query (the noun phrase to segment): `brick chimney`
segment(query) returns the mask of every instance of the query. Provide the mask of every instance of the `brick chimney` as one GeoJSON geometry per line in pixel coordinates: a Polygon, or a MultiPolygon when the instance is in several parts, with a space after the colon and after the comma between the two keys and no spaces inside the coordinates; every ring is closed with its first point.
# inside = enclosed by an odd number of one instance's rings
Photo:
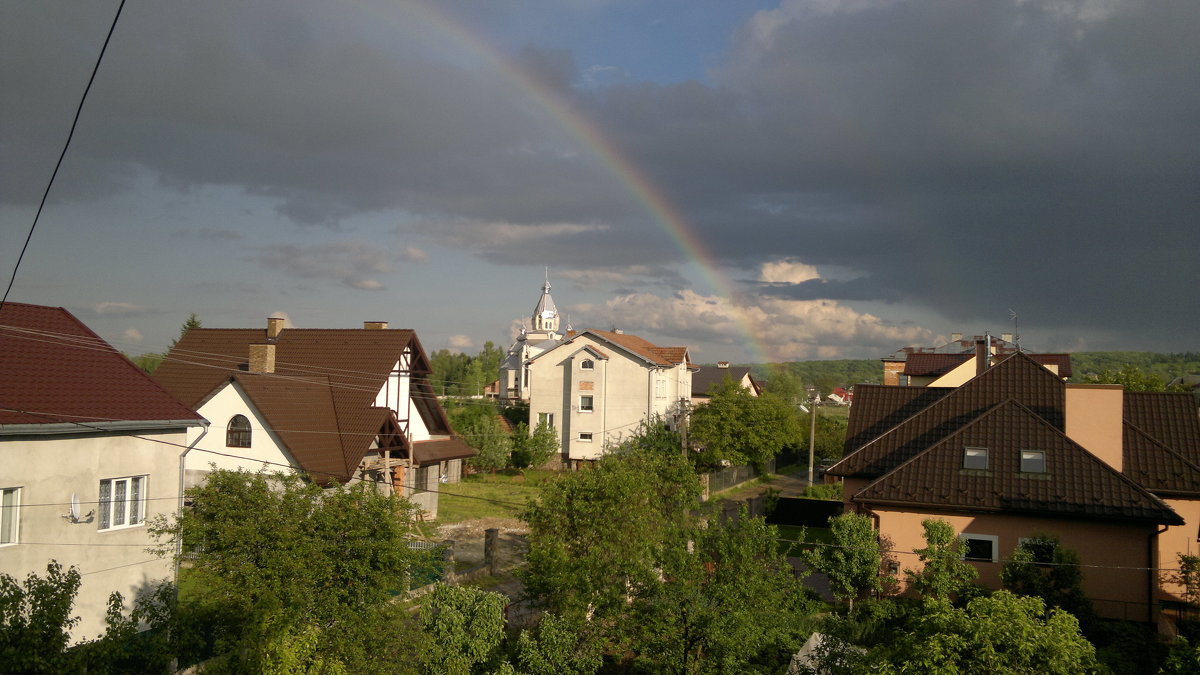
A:
{"type": "Polygon", "coordinates": [[[366,330],[386,330],[389,326],[388,322],[384,321],[363,321],[363,328],[366,330]]]}
{"type": "Polygon", "coordinates": [[[977,338],[975,342],[975,349],[976,371],[977,375],[982,374],[988,368],[990,355],[988,347],[984,338],[977,338]]]}
{"type": "Polygon", "coordinates": [[[252,373],[260,373],[265,374],[274,373],[275,369],[275,351],[276,345],[272,343],[266,344],[251,344],[249,348],[248,371],[252,373]]]}
{"type": "Polygon", "coordinates": [[[267,320],[267,338],[272,340],[278,337],[284,328],[284,326],[286,319],[279,317],[269,317],[267,320]]]}

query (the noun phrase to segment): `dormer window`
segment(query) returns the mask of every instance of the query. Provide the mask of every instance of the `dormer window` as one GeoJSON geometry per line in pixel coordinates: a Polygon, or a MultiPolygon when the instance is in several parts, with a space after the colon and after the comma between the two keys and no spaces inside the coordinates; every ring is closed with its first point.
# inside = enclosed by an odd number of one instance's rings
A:
{"type": "Polygon", "coordinates": [[[583,359],[580,364],[580,368],[583,370],[594,370],[594,361],[591,359],[583,359]]]}
{"type": "Polygon", "coordinates": [[[243,448],[247,448],[251,447],[251,427],[250,423],[246,417],[242,415],[235,415],[229,421],[227,425],[227,447],[243,448]]]}
{"type": "Polygon", "coordinates": [[[984,470],[988,469],[988,449],[981,447],[967,447],[964,449],[963,468],[968,469],[984,470]]]}
{"type": "Polygon", "coordinates": [[[1020,469],[1022,473],[1046,473],[1045,451],[1029,451],[1023,450],[1021,453],[1021,465],[1020,469]]]}

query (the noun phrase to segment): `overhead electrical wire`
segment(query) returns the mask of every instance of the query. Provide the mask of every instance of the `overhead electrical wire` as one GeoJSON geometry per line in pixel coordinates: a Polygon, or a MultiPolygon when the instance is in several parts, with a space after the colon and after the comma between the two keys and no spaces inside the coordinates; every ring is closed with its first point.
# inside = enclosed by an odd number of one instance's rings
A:
{"type": "Polygon", "coordinates": [[[126,0],[121,0],[97,58],[87,84],[79,101],[68,135],[40,201],[37,211],[13,269],[11,277],[4,294],[0,301],[1,311],[15,282],[16,276],[40,218],[52,187],[69,147],[79,121],[84,103],[95,79],[99,67],[107,48],[126,0]]]}

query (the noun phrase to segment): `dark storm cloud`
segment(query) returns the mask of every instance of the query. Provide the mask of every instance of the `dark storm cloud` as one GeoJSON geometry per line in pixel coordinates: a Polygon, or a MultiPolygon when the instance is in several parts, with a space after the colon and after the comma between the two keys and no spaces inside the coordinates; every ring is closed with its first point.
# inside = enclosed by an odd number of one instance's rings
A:
{"type": "Polygon", "coordinates": [[[760,284],[760,294],[796,300],[816,300],[820,299],[878,301],[893,302],[899,300],[899,294],[894,289],[881,286],[869,278],[858,278],[846,281],[815,279],[796,284],[775,283],[771,284],[760,284]]]}

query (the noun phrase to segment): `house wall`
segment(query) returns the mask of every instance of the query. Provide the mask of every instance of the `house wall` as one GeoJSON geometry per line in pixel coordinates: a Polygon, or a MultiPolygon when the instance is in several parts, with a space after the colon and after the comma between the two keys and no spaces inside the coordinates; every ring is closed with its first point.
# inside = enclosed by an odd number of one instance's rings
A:
{"type": "Polygon", "coordinates": [[[1065,435],[1118,471],[1123,471],[1123,387],[1119,385],[1084,385],[1072,384],[1066,386],[1064,415],[1065,421],[1065,435]]]}
{"type": "Polygon", "coordinates": [[[883,371],[882,384],[895,386],[900,384],[900,376],[903,371],[906,363],[902,361],[883,361],[883,371]]]}
{"type": "Polygon", "coordinates": [[[933,511],[921,512],[876,508],[871,510],[876,517],[880,533],[891,539],[891,550],[898,551],[901,573],[898,580],[905,589],[904,569],[920,570],[921,565],[916,555],[908,552],[925,546],[921,522],[928,518],[940,518],[950,523],[960,535],[965,533],[997,537],[997,563],[971,562],[979,571],[978,583],[994,589],[1000,588],[1000,570],[1005,559],[1009,558],[1018,545],[1020,538],[1044,532],[1056,536],[1062,545],[1078,553],[1081,564],[1091,566],[1083,568],[1083,586],[1085,594],[1092,599],[1096,611],[1102,617],[1140,621],[1150,621],[1150,553],[1151,538],[1155,529],[1152,525],[1080,520],[1062,520],[997,514],[969,515],[933,511]]]}
{"type": "Polygon", "coordinates": [[[389,408],[394,411],[402,424],[407,420],[410,440],[416,441],[429,440],[431,435],[417,408],[411,403],[411,378],[410,371],[412,360],[411,350],[406,349],[399,360],[394,365],[390,374],[378,393],[374,406],[389,408]]]}
{"type": "MultiPolygon", "coordinates": [[[[1168,527],[1157,539],[1157,558],[1155,567],[1165,570],[1178,570],[1178,554],[1200,555],[1200,499],[1167,498],[1163,500],[1185,521],[1185,525],[1168,527]]],[[[1157,597],[1164,600],[1179,601],[1183,599],[1183,586],[1172,582],[1174,571],[1159,571],[1157,597]]]]}
{"type": "Polygon", "coordinates": [[[976,361],[974,356],[967,360],[950,371],[939,377],[914,377],[910,379],[910,385],[914,386],[959,387],[977,375],[976,361]]]}
{"type": "Polygon", "coordinates": [[[182,428],[173,432],[150,431],[137,434],[143,438],[120,434],[98,434],[45,437],[15,437],[0,441],[0,487],[21,487],[18,543],[0,546],[0,572],[21,580],[31,571],[45,577],[47,563],[53,558],[65,567],[77,566],[83,578],[72,612],[82,619],[72,633],[73,643],[102,634],[109,593],[117,590],[125,597],[127,610],[138,593],[174,576],[171,558],[159,558],[144,550],[153,543],[144,524],[101,531],[97,514],[100,479],[146,476],[144,511],[146,519],[175,513],[178,501],[179,446],[162,444],[186,444],[187,436],[182,428]],[[73,493],[79,498],[81,520],[75,524],[66,518],[73,493]]]}
{"type": "MultiPolygon", "coordinates": [[[[298,465],[240,387],[235,382],[229,382],[203,404],[197,412],[211,423],[209,431],[185,459],[186,465],[185,488],[200,484],[213,467],[231,470],[244,469],[251,472],[257,472],[265,468],[268,472],[285,471],[298,465]],[[228,422],[237,414],[246,416],[252,426],[251,447],[227,447],[227,432],[228,422]]],[[[202,434],[200,429],[194,428],[188,431],[188,443],[192,443],[202,434]]]]}

